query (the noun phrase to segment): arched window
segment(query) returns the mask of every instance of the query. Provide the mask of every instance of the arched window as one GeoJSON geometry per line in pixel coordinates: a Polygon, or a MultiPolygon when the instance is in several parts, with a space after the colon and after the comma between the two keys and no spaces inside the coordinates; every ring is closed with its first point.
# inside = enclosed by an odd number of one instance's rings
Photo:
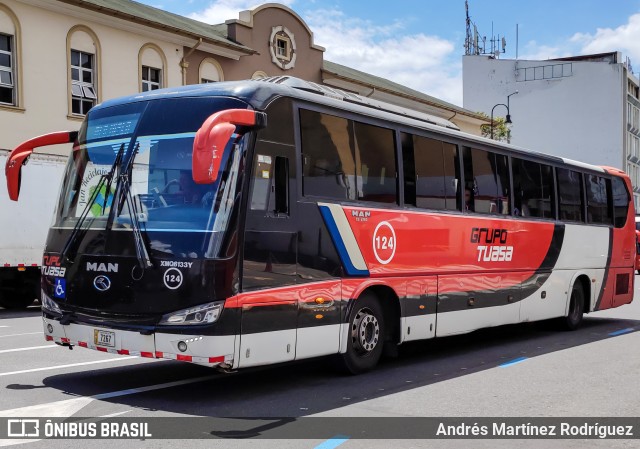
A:
{"type": "Polygon", "coordinates": [[[222,68],[220,64],[214,59],[210,58],[205,58],[201,63],[199,67],[199,77],[200,83],[210,83],[215,82],[224,81],[224,77],[222,68]]]}
{"type": "Polygon", "coordinates": [[[252,80],[267,78],[269,76],[263,71],[255,71],[251,77],[252,80]]]}
{"type": "Polygon", "coordinates": [[[12,10],[0,3],[0,106],[5,107],[20,107],[22,103],[21,86],[22,75],[21,70],[21,40],[20,24],[17,17],[12,10]]]}
{"type": "Polygon", "coordinates": [[[167,61],[165,54],[160,47],[152,43],[147,43],[140,48],[139,55],[139,91],[144,92],[163,88],[167,86],[167,77],[166,73],[167,61]]]}
{"type": "Polygon", "coordinates": [[[100,74],[101,62],[101,52],[100,45],[97,35],[88,27],[81,25],[77,25],[71,28],[67,36],[68,75],[69,83],[69,112],[71,117],[78,117],[86,115],[91,108],[101,100],[101,78],[100,74]]]}

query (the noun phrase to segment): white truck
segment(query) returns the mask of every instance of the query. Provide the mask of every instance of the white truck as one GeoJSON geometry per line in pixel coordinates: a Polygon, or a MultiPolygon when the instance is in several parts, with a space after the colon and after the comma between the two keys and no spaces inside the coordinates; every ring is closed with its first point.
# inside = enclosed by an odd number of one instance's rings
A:
{"type": "MultiPolygon", "coordinates": [[[[21,199],[18,203],[9,199],[6,186],[0,186],[0,306],[7,308],[25,308],[40,297],[40,276],[42,260],[47,233],[51,223],[67,158],[64,156],[33,153],[22,171],[21,182],[21,199]]],[[[0,168],[3,172],[10,151],[0,149],[0,168]]],[[[6,181],[5,176],[0,176],[3,185],[6,181]]]]}

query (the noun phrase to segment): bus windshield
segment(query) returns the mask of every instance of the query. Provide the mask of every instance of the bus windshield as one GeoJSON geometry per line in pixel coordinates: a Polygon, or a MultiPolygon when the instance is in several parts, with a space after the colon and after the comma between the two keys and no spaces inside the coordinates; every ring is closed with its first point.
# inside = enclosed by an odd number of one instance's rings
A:
{"type": "Polygon", "coordinates": [[[241,184],[240,168],[244,150],[244,140],[231,141],[224,150],[218,178],[214,184],[198,185],[192,179],[192,147],[196,131],[208,116],[217,111],[239,106],[238,102],[225,99],[191,98],[187,99],[167,99],[133,103],[90,111],[80,131],[77,144],[69,161],[54,227],[65,228],[80,227],[91,230],[115,231],[140,230],[145,236],[151,251],[189,258],[214,258],[227,257],[236,249],[229,247],[235,227],[232,211],[238,202],[241,184]]]}

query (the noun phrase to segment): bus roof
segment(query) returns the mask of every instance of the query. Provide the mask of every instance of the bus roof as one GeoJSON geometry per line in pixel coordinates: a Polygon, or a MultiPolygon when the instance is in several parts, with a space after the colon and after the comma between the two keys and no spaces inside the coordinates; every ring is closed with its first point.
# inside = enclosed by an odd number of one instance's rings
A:
{"type": "Polygon", "coordinates": [[[494,147],[525,156],[537,158],[553,163],[601,173],[606,172],[602,167],[531,150],[463,132],[453,123],[439,117],[365,97],[346,91],[288,76],[282,76],[253,80],[229,81],[185,86],[151,91],[109,100],[95,107],[100,109],[133,102],[150,100],[192,97],[210,97],[221,96],[237,98],[246,102],[256,110],[263,110],[276,98],[283,96],[341,109],[364,115],[436,132],[486,146],[494,147]]]}

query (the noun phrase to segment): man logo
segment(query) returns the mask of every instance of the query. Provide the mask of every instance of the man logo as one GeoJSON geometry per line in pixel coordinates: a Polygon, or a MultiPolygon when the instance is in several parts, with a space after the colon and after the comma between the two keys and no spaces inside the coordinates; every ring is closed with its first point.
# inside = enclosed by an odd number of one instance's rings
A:
{"type": "Polygon", "coordinates": [[[97,263],[87,262],[86,269],[87,271],[102,272],[118,272],[118,263],[107,263],[109,264],[101,263],[97,263]]]}
{"type": "Polygon", "coordinates": [[[99,275],[94,279],[93,284],[95,289],[102,292],[109,290],[111,283],[110,279],[108,277],[103,275],[99,275]]]}

